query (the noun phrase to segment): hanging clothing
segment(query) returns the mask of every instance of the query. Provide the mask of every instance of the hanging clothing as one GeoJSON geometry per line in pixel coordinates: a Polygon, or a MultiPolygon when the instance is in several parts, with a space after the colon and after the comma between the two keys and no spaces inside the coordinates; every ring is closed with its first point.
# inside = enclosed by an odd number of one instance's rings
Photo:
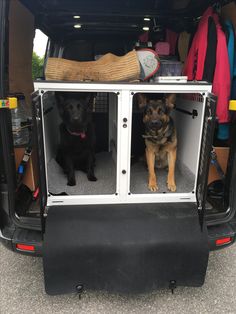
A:
{"type": "Polygon", "coordinates": [[[228,123],[221,123],[223,124],[219,124],[218,127],[217,138],[222,141],[225,141],[229,139],[230,128],[230,124],[228,123]]]}
{"type": "Polygon", "coordinates": [[[236,59],[235,44],[236,44],[235,40],[235,36],[234,27],[231,21],[230,20],[226,20],[225,23],[227,29],[228,35],[228,40],[227,42],[229,59],[230,65],[231,83],[231,99],[236,99],[236,59]]]}
{"type": "Polygon", "coordinates": [[[218,97],[216,113],[220,123],[227,123],[229,120],[229,114],[228,109],[230,93],[230,70],[228,53],[226,40],[224,32],[222,30],[219,20],[218,15],[214,13],[212,8],[210,6],[203,15],[199,23],[197,31],[195,35],[187,58],[186,65],[183,72],[187,75],[189,80],[201,80],[205,77],[209,67],[212,71],[215,62],[215,70],[213,76],[212,92],[218,97]],[[216,60],[213,60],[207,52],[212,49],[210,45],[215,45],[211,41],[210,34],[208,37],[209,23],[209,18],[212,18],[215,24],[217,37],[216,54],[216,60]]]}
{"type": "Polygon", "coordinates": [[[227,20],[225,23],[228,33],[228,38],[227,43],[229,59],[230,64],[230,68],[231,80],[233,79],[234,73],[234,67],[235,49],[235,38],[234,29],[232,24],[231,21],[227,20]]]}
{"type": "Polygon", "coordinates": [[[171,55],[175,55],[176,51],[176,47],[178,36],[178,34],[168,29],[166,29],[166,40],[170,45],[170,53],[171,55]]]}
{"type": "Polygon", "coordinates": [[[142,43],[147,43],[149,39],[149,32],[145,32],[139,36],[139,41],[142,43]]]}
{"type": "Polygon", "coordinates": [[[180,60],[180,61],[184,63],[187,57],[188,53],[190,40],[191,34],[185,31],[181,33],[180,34],[178,40],[178,52],[180,60]]]}
{"type": "Polygon", "coordinates": [[[217,34],[216,25],[214,20],[212,17],[208,17],[208,31],[207,40],[208,44],[207,46],[206,55],[202,80],[204,80],[212,83],[214,79],[215,68],[216,66],[216,61],[217,41],[217,34]]]}
{"type": "Polygon", "coordinates": [[[231,98],[232,100],[236,100],[236,54],[235,52],[234,63],[233,78],[232,82],[231,91],[231,98]]]}

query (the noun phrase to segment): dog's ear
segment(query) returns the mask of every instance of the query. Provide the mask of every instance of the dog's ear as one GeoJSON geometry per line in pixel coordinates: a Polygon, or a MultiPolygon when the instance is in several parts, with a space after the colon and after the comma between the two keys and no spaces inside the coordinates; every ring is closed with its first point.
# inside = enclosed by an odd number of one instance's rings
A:
{"type": "Polygon", "coordinates": [[[138,93],[134,95],[136,95],[136,96],[139,109],[144,109],[142,108],[146,107],[147,103],[147,97],[146,95],[141,93],[138,93]]]}
{"type": "Polygon", "coordinates": [[[166,105],[170,112],[175,106],[176,98],[176,94],[168,94],[166,95],[165,96],[165,101],[166,105]]]}

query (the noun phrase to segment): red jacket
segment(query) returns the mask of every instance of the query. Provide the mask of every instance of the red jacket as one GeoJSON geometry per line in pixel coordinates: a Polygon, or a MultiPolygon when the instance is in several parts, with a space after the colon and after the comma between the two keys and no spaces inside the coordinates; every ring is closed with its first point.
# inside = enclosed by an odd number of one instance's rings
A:
{"type": "Polygon", "coordinates": [[[230,96],[230,88],[231,84],[230,75],[230,68],[226,38],[224,33],[219,22],[218,15],[214,13],[211,7],[206,10],[199,23],[198,29],[194,37],[191,48],[188,55],[185,66],[184,70],[184,74],[188,76],[188,80],[202,80],[203,76],[208,40],[208,21],[209,17],[213,18],[216,24],[217,36],[216,64],[213,82],[212,91],[218,98],[217,105],[217,109],[216,113],[220,123],[225,123],[229,121],[229,115],[228,108],[230,96]]]}

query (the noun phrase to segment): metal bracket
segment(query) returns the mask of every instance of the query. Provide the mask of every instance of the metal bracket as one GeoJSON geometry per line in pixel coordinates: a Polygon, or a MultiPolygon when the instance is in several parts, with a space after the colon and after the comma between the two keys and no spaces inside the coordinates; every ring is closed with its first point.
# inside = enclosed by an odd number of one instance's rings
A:
{"type": "Polygon", "coordinates": [[[178,111],[192,116],[192,120],[193,119],[198,116],[198,111],[195,109],[192,110],[192,112],[182,109],[175,107],[174,109],[178,111]]]}
{"type": "Polygon", "coordinates": [[[80,300],[81,298],[81,294],[83,293],[84,289],[83,285],[81,284],[80,284],[76,286],[76,292],[78,293],[79,297],[80,300]]]}
{"type": "Polygon", "coordinates": [[[169,290],[170,288],[173,295],[174,291],[177,287],[176,281],[175,280],[171,280],[169,283],[169,290]]]}

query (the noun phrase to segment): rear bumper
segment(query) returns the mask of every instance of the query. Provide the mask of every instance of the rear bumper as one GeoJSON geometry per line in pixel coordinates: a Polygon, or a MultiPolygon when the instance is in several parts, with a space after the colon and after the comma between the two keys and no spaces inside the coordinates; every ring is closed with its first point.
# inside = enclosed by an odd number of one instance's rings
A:
{"type": "Polygon", "coordinates": [[[208,240],[210,252],[211,251],[222,249],[231,246],[236,240],[236,220],[231,222],[230,222],[216,226],[214,226],[208,227],[208,240]],[[228,237],[230,240],[223,244],[216,244],[216,241],[219,240],[223,239],[227,239],[228,237]]]}
{"type": "Polygon", "coordinates": [[[0,241],[4,246],[10,250],[26,255],[37,256],[42,256],[42,247],[43,243],[42,236],[41,232],[32,230],[27,230],[19,228],[16,228],[12,233],[10,236],[9,231],[6,227],[5,229],[0,230],[0,241]],[[34,251],[25,251],[17,249],[16,244],[21,244],[30,245],[34,247],[34,251]]]}
{"type": "MultiPolygon", "coordinates": [[[[0,230],[0,242],[7,248],[18,253],[34,256],[42,256],[42,249],[43,241],[41,232],[38,231],[28,230],[17,228],[11,235],[7,229],[0,230]],[[28,252],[16,249],[16,245],[17,243],[29,245],[33,245],[35,248],[35,252],[28,252]]],[[[216,226],[207,227],[208,231],[208,239],[209,247],[210,251],[219,250],[230,246],[235,243],[236,239],[236,219],[234,221],[216,226]],[[232,240],[228,243],[221,245],[216,245],[216,240],[224,238],[230,237],[232,240]]]]}

